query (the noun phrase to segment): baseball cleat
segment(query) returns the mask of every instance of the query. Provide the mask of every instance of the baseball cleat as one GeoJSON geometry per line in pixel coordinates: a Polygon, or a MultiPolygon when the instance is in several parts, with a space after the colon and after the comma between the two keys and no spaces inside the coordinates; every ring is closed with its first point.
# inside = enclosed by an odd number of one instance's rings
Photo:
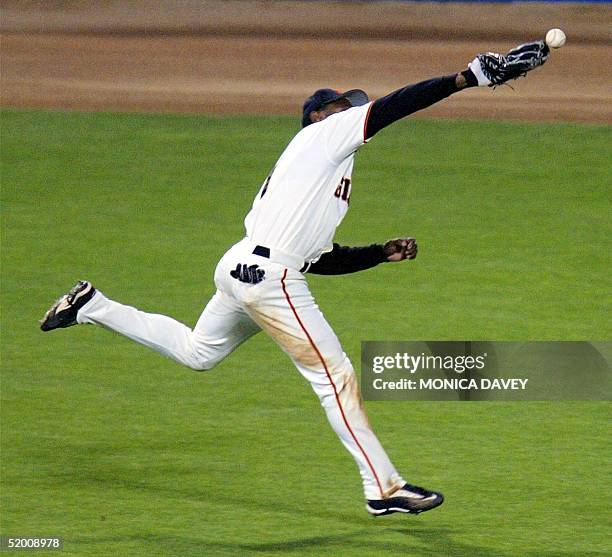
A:
{"type": "Polygon", "coordinates": [[[85,304],[91,300],[96,291],[92,284],[86,281],[79,281],[71,290],[56,301],[46,313],[40,323],[40,327],[42,331],[48,331],[59,328],[66,328],[77,324],[77,313],[85,304]]]}
{"type": "Polygon", "coordinates": [[[442,494],[434,491],[430,491],[420,487],[409,484],[405,484],[402,488],[386,499],[376,500],[368,500],[366,504],[366,509],[372,516],[380,516],[398,512],[403,513],[418,514],[430,510],[439,506],[443,503],[444,499],[442,494]]]}

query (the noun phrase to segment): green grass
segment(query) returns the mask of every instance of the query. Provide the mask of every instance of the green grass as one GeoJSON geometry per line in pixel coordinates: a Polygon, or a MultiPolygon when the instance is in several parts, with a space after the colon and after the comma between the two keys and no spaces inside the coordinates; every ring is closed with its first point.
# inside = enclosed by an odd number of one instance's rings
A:
{"type": "MultiPolygon", "coordinates": [[[[64,536],[64,555],[206,555],[392,555],[473,557],[606,556],[610,533],[609,402],[515,403],[368,402],[369,417],[393,460],[409,480],[443,490],[448,500],[439,510],[417,517],[395,516],[373,520],[365,515],[357,469],[328,426],[315,396],[287,359],[262,333],[209,373],[194,373],[118,336],[90,326],[42,334],[36,323],[51,301],[79,278],[89,278],[112,298],[193,323],[213,291],[212,274],[216,261],[243,233],[243,219],[260,184],[297,127],[295,118],[226,118],[5,111],[2,120],[2,535],[64,536]]],[[[610,339],[610,127],[411,121],[387,129],[357,156],[351,209],[336,238],[344,243],[370,243],[410,232],[419,239],[420,253],[415,263],[389,265],[348,277],[311,277],[311,288],[354,362],[359,362],[359,341],[396,339],[593,340],[610,339]]]]}

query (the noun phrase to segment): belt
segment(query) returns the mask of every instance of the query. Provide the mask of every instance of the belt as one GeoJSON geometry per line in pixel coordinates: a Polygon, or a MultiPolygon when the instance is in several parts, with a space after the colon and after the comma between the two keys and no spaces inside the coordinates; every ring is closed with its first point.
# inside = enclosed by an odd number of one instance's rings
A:
{"type": "Polygon", "coordinates": [[[264,257],[269,259],[270,257],[270,249],[266,247],[260,245],[256,245],[252,253],[259,256],[264,257]]]}
{"type": "Polygon", "coordinates": [[[252,254],[269,259],[274,262],[289,266],[298,270],[303,271],[308,267],[308,264],[304,262],[304,260],[298,257],[282,252],[278,250],[259,245],[255,245],[252,254]]]}

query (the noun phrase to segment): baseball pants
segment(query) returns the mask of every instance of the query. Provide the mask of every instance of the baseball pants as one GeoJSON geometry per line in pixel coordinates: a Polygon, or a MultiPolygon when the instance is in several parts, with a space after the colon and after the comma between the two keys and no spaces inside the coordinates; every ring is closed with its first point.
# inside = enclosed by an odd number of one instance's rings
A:
{"type": "Polygon", "coordinates": [[[357,463],[362,479],[366,499],[382,499],[403,486],[404,482],[392,464],[368,422],[354,370],[337,337],[318,307],[309,289],[304,275],[295,268],[252,253],[254,245],[245,239],[231,248],[220,261],[215,272],[216,293],[208,303],[193,330],[168,316],[147,313],[111,300],[98,291],[78,313],[77,322],[100,325],[147,346],[194,370],[210,370],[243,342],[262,329],[272,338],[291,359],[302,375],[307,379],[318,396],[332,427],[357,463]],[[256,284],[242,282],[229,274],[238,264],[257,265],[266,272],[264,279],[256,284]]]}

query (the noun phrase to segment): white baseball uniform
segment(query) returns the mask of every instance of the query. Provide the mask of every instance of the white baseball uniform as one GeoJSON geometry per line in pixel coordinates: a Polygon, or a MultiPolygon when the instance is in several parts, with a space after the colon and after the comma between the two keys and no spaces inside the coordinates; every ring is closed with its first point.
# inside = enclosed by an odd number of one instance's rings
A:
{"type": "Polygon", "coordinates": [[[239,345],[261,329],[268,333],[287,354],[318,395],[331,425],[357,462],[363,482],[366,499],[382,499],[405,484],[392,464],[368,423],[354,370],[337,337],[319,309],[309,289],[302,270],[332,248],[334,232],[348,210],[354,154],[365,143],[364,131],[371,102],[330,116],[301,130],[289,144],[261,188],[245,221],[246,237],[227,251],[216,267],[214,278],[217,291],[206,307],[193,330],[169,317],[146,313],[111,300],[99,292],[78,312],[78,322],[101,325],[150,347],[184,365],[197,370],[210,370],[239,345]],[[238,265],[257,266],[266,273],[260,282],[243,282],[232,273],[238,265]]]}

